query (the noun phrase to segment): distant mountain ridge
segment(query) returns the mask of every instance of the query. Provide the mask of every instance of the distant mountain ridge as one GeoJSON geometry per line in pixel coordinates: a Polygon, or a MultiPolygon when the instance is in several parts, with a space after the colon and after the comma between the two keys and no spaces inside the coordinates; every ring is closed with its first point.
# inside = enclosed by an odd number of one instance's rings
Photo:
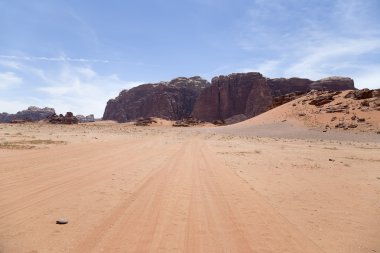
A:
{"type": "MultiPolygon", "coordinates": [[[[58,117],[63,118],[66,116],[60,115],[56,115],[55,109],[47,107],[41,108],[35,106],[31,106],[24,110],[20,111],[15,114],[11,114],[4,112],[0,114],[0,123],[25,122],[35,122],[43,120],[50,121],[50,119],[58,117]]],[[[87,116],[80,115],[76,115],[74,121],[78,121],[79,123],[94,122],[95,120],[94,116],[95,115],[91,114],[87,116]]],[[[70,116],[67,118],[74,118],[71,112],[68,112],[70,116]]]]}
{"type": "Polygon", "coordinates": [[[31,106],[24,110],[20,111],[15,114],[4,113],[0,113],[0,122],[5,123],[9,123],[15,120],[30,121],[32,122],[46,119],[46,118],[55,114],[55,110],[52,108],[47,107],[43,108],[40,108],[35,106],[31,106]]]}

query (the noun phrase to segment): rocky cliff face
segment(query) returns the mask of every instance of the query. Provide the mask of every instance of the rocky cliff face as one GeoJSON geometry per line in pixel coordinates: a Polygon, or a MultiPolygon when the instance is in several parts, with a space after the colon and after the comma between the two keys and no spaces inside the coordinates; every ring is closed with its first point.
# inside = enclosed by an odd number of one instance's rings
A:
{"type": "Polygon", "coordinates": [[[310,85],[314,82],[310,80],[302,78],[281,78],[269,79],[268,77],[267,82],[271,90],[272,96],[275,97],[283,96],[290,93],[296,92],[305,93],[309,91],[310,89],[310,85]]]}
{"type": "Polygon", "coordinates": [[[351,89],[355,89],[353,80],[349,78],[339,77],[333,77],[322,79],[318,81],[313,81],[308,79],[298,78],[292,78],[288,79],[284,78],[273,79],[265,78],[259,73],[244,73],[232,74],[228,76],[220,76],[212,79],[212,83],[210,87],[204,89],[198,98],[194,106],[193,113],[193,117],[206,121],[226,120],[235,115],[244,115],[248,118],[252,117],[264,112],[273,107],[273,102],[278,103],[278,98],[287,94],[292,93],[300,94],[305,93],[313,89],[320,90],[328,90],[337,91],[351,89]]]}
{"type": "Polygon", "coordinates": [[[236,115],[243,114],[248,117],[252,117],[265,111],[272,102],[271,90],[267,83],[266,78],[259,73],[248,73],[244,74],[233,74],[226,76],[213,77],[211,86],[203,90],[194,106],[193,113],[194,117],[202,120],[211,121],[223,119],[224,120],[236,115]]]}
{"type": "Polygon", "coordinates": [[[38,121],[43,120],[52,115],[55,114],[55,110],[52,108],[46,108],[48,107],[43,108],[39,108],[34,106],[30,106],[27,110],[20,111],[15,114],[11,114],[5,113],[0,114],[0,122],[5,123],[10,123],[10,122],[18,120],[23,121],[38,121]]]}
{"type": "Polygon", "coordinates": [[[169,82],[163,82],[151,84],[144,84],[129,90],[124,90],[114,99],[109,100],[105,109],[103,120],[114,120],[120,122],[124,122],[137,119],[141,117],[145,118],[150,117],[158,117],[168,119],[176,120],[188,117],[191,113],[195,102],[202,90],[210,85],[208,81],[198,77],[187,78],[181,77],[172,80],[169,82]]]}

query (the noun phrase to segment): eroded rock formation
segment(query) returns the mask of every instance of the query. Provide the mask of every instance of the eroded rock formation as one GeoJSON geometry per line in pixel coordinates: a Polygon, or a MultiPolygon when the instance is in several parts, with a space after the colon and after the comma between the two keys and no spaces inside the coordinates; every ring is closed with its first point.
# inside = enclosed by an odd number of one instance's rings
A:
{"type": "Polygon", "coordinates": [[[193,106],[197,98],[202,90],[209,86],[209,82],[199,77],[186,78],[181,77],[172,80],[169,82],[163,82],[151,84],[144,84],[129,90],[124,90],[114,99],[108,101],[103,117],[103,120],[114,120],[120,122],[124,122],[134,120],[139,118],[158,117],[166,119],[177,120],[184,118],[189,117],[192,112],[193,106]]]}
{"type": "Polygon", "coordinates": [[[49,123],[54,124],[78,124],[79,122],[79,120],[74,116],[72,112],[67,112],[65,116],[64,117],[61,113],[60,115],[54,114],[52,115],[47,118],[49,123]]]}
{"type": "Polygon", "coordinates": [[[115,120],[119,122],[131,121],[141,117],[158,117],[173,120],[180,120],[192,116],[197,119],[210,122],[234,122],[255,116],[277,106],[290,101],[312,90],[325,90],[338,91],[350,89],[355,89],[353,80],[345,77],[331,77],[315,81],[303,78],[280,78],[272,79],[264,77],[261,73],[251,72],[249,73],[236,73],[225,76],[214,77],[210,85],[207,81],[199,77],[185,78],[176,78],[169,82],[164,82],[153,84],[144,84],[129,90],[124,90],[114,99],[109,100],[104,113],[103,120],[115,120]]]}
{"type": "Polygon", "coordinates": [[[369,89],[364,89],[360,90],[357,90],[349,92],[345,97],[348,98],[350,98],[358,100],[372,98],[376,98],[374,97],[380,98],[380,89],[371,90],[369,89]]]}

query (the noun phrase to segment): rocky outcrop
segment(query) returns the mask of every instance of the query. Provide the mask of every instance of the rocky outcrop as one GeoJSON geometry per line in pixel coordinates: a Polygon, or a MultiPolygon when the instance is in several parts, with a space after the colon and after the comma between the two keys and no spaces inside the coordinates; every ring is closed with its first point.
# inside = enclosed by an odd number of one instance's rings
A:
{"type": "Polygon", "coordinates": [[[341,93],[339,92],[316,92],[312,93],[318,95],[308,103],[311,105],[320,106],[326,104],[330,103],[330,102],[334,101],[334,96],[338,95],[341,93]]]}
{"type": "Polygon", "coordinates": [[[61,113],[60,115],[54,114],[48,117],[48,122],[52,124],[78,124],[79,122],[79,120],[74,116],[72,112],[67,112],[65,116],[64,117],[61,113]]]}
{"type": "Polygon", "coordinates": [[[22,121],[26,121],[33,122],[43,120],[52,115],[55,114],[55,110],[52,108],[44,107],[46,108],[41,108],[33,106],[29,106],[26,110],[20,111],[15,114],[11,114],[5,113],[0,114],[0,122],[5,123],[15,122],[22,121]]]}
{"type": "Polygon", "coordinates": [[[151,84],[144,84],[129,90],[124,90],[114,99],[109,100],[105,109],[103,120],[114,120],[120,122],[126,122],[140,118],[157,117],[173,120],[178,120],[184,118],[189,117],[192,111],[194,103],[202,90],[209,86],[209,82],[197,76],[198,77],[186,78],[182,77],[174,79],[169,82],[163,82],[151,84]]]}
{"type": "Polygon", "coordinates": [[[351,91],[344,97],[346,98],[350,98],[358,100],[371,98],[380,97],[380,89],[371,90],[369,89],[364,89],[360,90],[357,90],[351,91]]]}
{"type": "Polygon", "coordinates": [[[223,121],[235,115],[244,115],[248,118],[255,116],[277,106],[290,101],[312,90],[324,90],[337,91],[355,89],[353,80],[345,77],[330,77],[316,81],[300,78],[281,78],[271,79],[263,77],[260,73],[250,72],[252,73],[242,73],[232,74],[228,76],[220,76],[212,79],[211,86],[203,90],[195,103],[192,115],[201,120],[212,122],[217,120],[223,121]]]}
{"type": "Polygon", "coordinates": [[[380,97],[376,96],[378,90],[362,89],[364,90],[330,91],[322,91],[312,90],[300,98],[290,104],[286,105],[287,111],[293,117],[297,118],[302,121],[307,125],[314,128],[322,128],[324,133],[332,129],[353,130],[361,132],[379,132],[380,128],[378,117],[380,109],[380,97]]]}

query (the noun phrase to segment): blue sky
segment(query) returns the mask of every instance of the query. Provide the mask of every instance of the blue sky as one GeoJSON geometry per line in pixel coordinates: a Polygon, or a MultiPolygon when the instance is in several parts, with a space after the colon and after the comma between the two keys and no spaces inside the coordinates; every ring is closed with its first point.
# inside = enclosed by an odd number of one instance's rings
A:
{"type": "Polygon", "coordinates": [[[348,76],[353,78],[357,87],[380,88],[380,1],[376,0],[176,0],[106,0],[0,0],[0,110],[13,113],[32,105],[54,107],[59,113],[69,111],[79,114],[94,114],[101,118],[107,100],[115,96],[123,89],[133,87],[141,83],[168,80],[180,76],[188,77],[198,75],[210,80],[213,76],[238,72],[258,71],[269,77],[291,77],[296,76],[317,79],[334,75],[348,76]]]}

